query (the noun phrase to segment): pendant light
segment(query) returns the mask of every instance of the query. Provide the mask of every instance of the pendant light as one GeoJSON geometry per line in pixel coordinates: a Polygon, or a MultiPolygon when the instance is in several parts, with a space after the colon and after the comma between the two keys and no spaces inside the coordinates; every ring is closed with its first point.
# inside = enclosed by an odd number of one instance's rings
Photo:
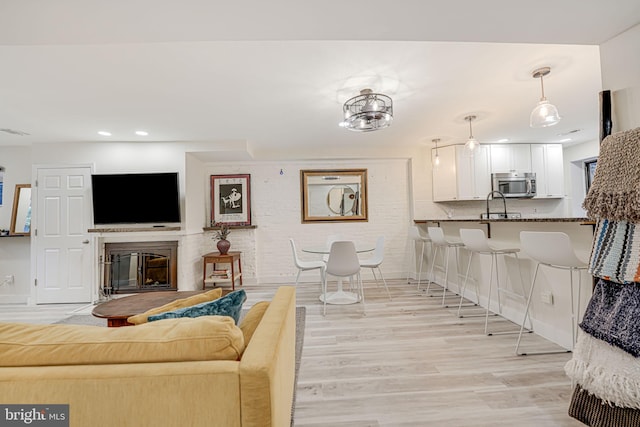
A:
{"type": "Polygon", "coordinates": [[[432,143],[433,141],[435,145],[435,156],[433,160],[433,169],[438,169],[440,165],[440,160],[438,150],[438,142],[441,140],[438,138],[434,139],[432,139],[432,143]]]}
{"type": "Polygon", "coordinates": [[[473,135],[472,128],[472,121],[478,117],[474,115],[470,115],[463,118],[469,122],[469,137],[464,146],[465,150],[468,155],[473,156],[476,150],[479,145],[479,143],[473,135]]]}
{"type": "Polygon", "coordinates": [[[544,91],[543,77],[549,74],[551,70],[550,67],[543,67],[533,71],[532,78],[540,78],[541,86],[541,93],[542,95],[537,105],[530,114],[530,127],[536,128],[539,127],[548,127],[557,124],[561,119],[561,118],[555,105],[549,103],[545,96],[544,91]]]}

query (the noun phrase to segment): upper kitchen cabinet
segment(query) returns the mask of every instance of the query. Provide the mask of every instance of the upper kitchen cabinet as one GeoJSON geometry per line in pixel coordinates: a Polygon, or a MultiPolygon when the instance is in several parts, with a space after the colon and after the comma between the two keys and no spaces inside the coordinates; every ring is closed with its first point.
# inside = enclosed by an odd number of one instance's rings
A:
{"type": "Polygon", "coordinates": [[[531,172],[531,159],[530,144],[492,144],[490,149],[491,173],[502,173],[517,172],[522,173],[531,172]]]}
{"type": "Polygon", "coordinates": [[[537,198],[560,198],[564,197],[563,149],[561,144],[531,144],[531,152],[532,172],[536,173],[537,198]]]}
{"type": "Polygon", "coordinates": [[[456,156],[458,169],[457,180],[457,184],[459,200],[470,200],[485,199],[491,190],[490,146],[486,145],[480,145],[476,148],[473,156],[469,156],[463,146],[456,146],[456,156]]]}
{"type": "MultiPolygon", "coordinates": [[[[461,145],[443,147],[438,149],[440,161],[439,167],[433,169],[433,189],[434,201],[484,200],[491,190],[490,147],[486,145],[480,145],[476,150],[473,156],[469,156],[461,145]]],[[[432,160],[435,161],[435,150],[432,150],[432,160]]]]}

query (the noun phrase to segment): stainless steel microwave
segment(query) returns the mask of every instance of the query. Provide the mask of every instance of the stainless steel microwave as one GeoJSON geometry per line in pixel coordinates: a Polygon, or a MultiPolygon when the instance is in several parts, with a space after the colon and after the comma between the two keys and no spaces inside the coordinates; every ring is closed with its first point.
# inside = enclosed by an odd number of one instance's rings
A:
{"type": "Polygon", "coordinates": [[[520,173],[514,172],[512,173],[496,173],[492,174],[492,190],[501,192],[506,198],[531,198],[536,196],[536,173],[520,173]]]}

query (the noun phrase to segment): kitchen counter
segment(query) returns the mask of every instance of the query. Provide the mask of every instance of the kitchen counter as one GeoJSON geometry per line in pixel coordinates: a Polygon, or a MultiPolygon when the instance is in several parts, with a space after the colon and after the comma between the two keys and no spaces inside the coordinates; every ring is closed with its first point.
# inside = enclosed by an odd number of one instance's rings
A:
{"type": "Polygon", "coordinates": [[[577,222],[589,225],[595,224],[595,222],[587,218],[558,217],[554,218],[550,217],[540,217],[516,218],[494,219],[468,218],[457,218],[452,218],[427,219],[419,220],[414,220],[414,223],[418,224],[448,222],[467,222],[488,223],[507,222],[511,223],[524,222],[577,222]]]}
{"type": "MultiPolygon", "coordinates": [[[[532,217],[501,219],[481,219],[479,213],[476,217],[464,216],[448,218],[444,216],[414,220],[415,224],[426,234],[428,226],[438,226],[442,228],[445,235],[454,240],[460,239],[460,229],[482,229],[491,241],[491,245],[497,248],[521,248],[520,235],[521,231],[546,232],[563,232],[569,236],[574,250],[578,258],[585,261],[589,260],[592,245],[595,222],[588,218],[564,217],[532,217]]],[[[497,268],[486,256],[473,257],[471,265],[469,252],[463,248],[450,252],[448,262],[452,268],[448,277],[450,289],[458,289],[466,279],[466,271],[470,272],[469,282],[479,287],[477,297],[473,286],[466,288],[463,296],[475,302],[479,297],[480,307],[486,307],[490,296],[489,283],[496,280],[495,268],[499,269],[500,279],[506,288],[519,292],[521,283],[527,294],[537,265],[524,251],[519,252],[518,257],[500,257],[497,268]]],[[[569,316],[572,303],[569,273],[565,270],[542,267],[542,271],[539,275],[532,299],[533,310],[530,314],[537,334],[565,348],[571,348],[572,342],[571,324],[569,316]],[[548,294],[553,295],[551,300],[542,297],[548,294]]],[[[521,324],[524,314],[524,304],[516,298],[501,298],[502,316],[512,321],[517,325],[521,324]]],[[[574,273],[575,286],[581,286],[579,310],[584,311],[591,295],[592,279],[586,271],[574,273]]],[[[436,266],[445,266],[446,261],[443,254],[439,253],[435,261],[436,266]]],[[[433,249],[426,257],[427,265],[433,265],[433,249]]],[[[443,274],[434,273],[436,283],[442,284],[443,274]]],[[[416,244],[416,260],[421,257],[416,244]]],[[[495,295],[492,305],[497,303],[495,295]]]]}

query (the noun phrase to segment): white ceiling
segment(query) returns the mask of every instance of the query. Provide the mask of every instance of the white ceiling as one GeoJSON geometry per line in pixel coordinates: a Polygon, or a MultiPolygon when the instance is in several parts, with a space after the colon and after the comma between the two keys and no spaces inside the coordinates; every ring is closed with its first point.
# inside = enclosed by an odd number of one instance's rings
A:
{"type": "Polygon", "coordinates": [[[598,138],[598,93],[601,89],[598,45],[640,22],[639,0],[540,0],[533,2],[506,0],[451,0],[447,1],[399,0],[392,3],[378,0],[323,1],[293,0],[224,2],[207,0],[57,0],[0,0],[0,128],[27,132],[27,137],[0,132],[0,146],[55,142],[138,141],[238,142],[257,158],[284,158],[385,151],[428,144],[436,137],[447,143],[463,143],[470,131],[464,116],[477,114],[472,133],[481,141],[494,142],[503,137],[513,142],[557,142],[569,136],[574,143],[598,138]],[[343,102],[366,87],[393,97],[395,118],[391,127],[377,132],[355,133],[338,127],[343,102]],[[540,96],[540,83],[530,73],[541,65],[553,68],[544,81],[547,98],[558,107],[564,119],[554,127],[530,130],[528,116],[540,96]],[[134,136],[137,129],[148,130],[149,137],[134,136]],[[98,136],[97,130],[110,130],[112,137],[98,136]]]}

